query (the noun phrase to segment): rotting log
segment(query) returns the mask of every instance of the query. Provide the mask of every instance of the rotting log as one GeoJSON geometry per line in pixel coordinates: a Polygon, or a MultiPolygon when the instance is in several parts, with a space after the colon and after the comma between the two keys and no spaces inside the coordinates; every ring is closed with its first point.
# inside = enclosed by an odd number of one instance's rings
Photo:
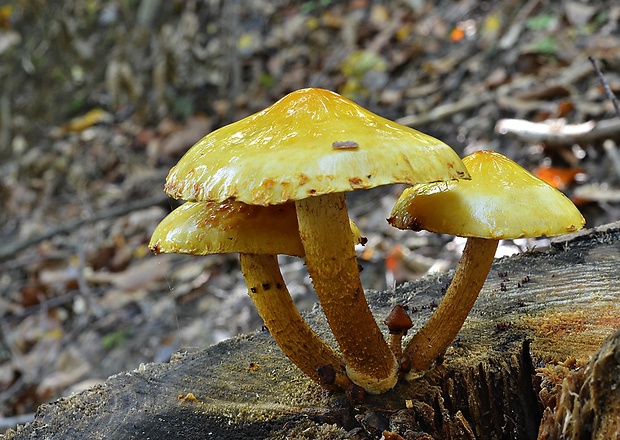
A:
{"type": "MultiPolygon", "coordinates": [[[[178,354],[169,364],[150,364],[109,378],[104,384],[40,407],[33,422],[6,434],[6,439],[51,438],[179,439],[190,438],[330,438],[377,439],[385,429],[408,439],[531,439],[537,437],[542,415],[553,427],[543,433],[552,438],[555,406],[562,398],[562,379],[574,369],[584,368],[606,338],[620,328],[620,222],[554,241],[547,252],[530,252],[496,261],[470,317],[438,367],[412,383],[399,383],[392,391],[378,396],[366,396],[363,404],[351,405],[344,395],[326,393],[301,374],[281,353],[267,331],[232,339],[198,352],[178,354]],[[555,374],[556,368],[565,369],[567,374],[555,374]]],[[[408,304],[414,323],[410,335],[427,320],[449,282],[450,274],[426,277],[389,291],[367,293],[376,320],[381,323],[395,304],[408,304]]],[[[591,385],[570,405],[588,409],[589,420],[599,420],[599,433],[609,433],[618,422],[612,413],[591,410],[599,404],[618,401],[617,394],[604,395],[593,380],[575,378],[591,385]]],[[[605,381],[607,388],[617,389],[620,355],[604,355],[606,348],[593,359],[606,362],[603,369],[616,372],[605,381]]],[[[306,315],[313,328],[332,343],[323,314],[317,309],[306,315]]],[[[620,344],[618,335],[605,345],[620,344]]]]}
{"type": "Polygon", "coordinates": [[[599,351],[595,354],[587,365],[575,368],[571,371],[565,371],[565,365],[554,366],[547,379],[552,390],[553,405],[546,406],[539,432],[539,440],[572,439],[584,439],[607,440],[620,438],[620,375],[620,330],[607,338],[599,351]],[[553,381],[554,376],[559,380],[553,381]]]}

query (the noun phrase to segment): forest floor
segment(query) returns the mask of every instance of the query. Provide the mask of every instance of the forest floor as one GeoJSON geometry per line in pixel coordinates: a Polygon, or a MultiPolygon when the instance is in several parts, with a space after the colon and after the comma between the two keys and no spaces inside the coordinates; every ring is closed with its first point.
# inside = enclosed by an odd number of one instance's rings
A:
{"type": "MultiPolygon", "coordinates": [[[[178,204],[161,191],[168,170],[192,144],[210,131],[255,112],[295,89],[311,86],[335,90],[379,114],[442,139],[463,156],[482,148],[500,151],[564,192],[577,204],[591,227],[620,219],[620,120],[589,57],[597,63],[612,93],[620,93],[620,7],[612,1],[568,2],[503,0],[498,2],[409,0],[390,4],[373,0],[305,1],[105,2],[75,0],[63,2],[21,2],[0,8],[0,323],[0,431],[29,418],[40,404],[104,380],[110,375],[150,362],[167,362],[176,350],[203,347],[262,326],[246,291],[236,256],[152,255],[146,246],[157,223],[178,204]]],[[[464,242],[454,237],[394,230],[385,220],[403,187],[398,185],[349,194],[350,214],[369,241],[358,251],[365,288],[381,290],[428,273],[452,269],[464,242]]],[[[301,259],[281,258],[283,275],[300,309],[309,310],[316,301],[301,259]]],[[[502,242],[498,256],[546,246],[545,239],[502,242]]]]}

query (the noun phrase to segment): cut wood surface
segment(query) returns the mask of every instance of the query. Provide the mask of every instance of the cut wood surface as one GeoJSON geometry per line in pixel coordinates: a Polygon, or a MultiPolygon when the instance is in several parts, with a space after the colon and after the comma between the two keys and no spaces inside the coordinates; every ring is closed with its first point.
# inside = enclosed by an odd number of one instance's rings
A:
{"type": "MultiPolygon", "coordinates": [[[[549,395],[558,392],[560,383],[549,375],[555,365],[569,365],[575,368],[587,364],[606,338],[620,327],[620,222],[553,241],[549,251],[533,251],[496,261],[470,317],[438,367],[412,383],[401,383],[384,395],[366,396],[362,404],[351,405],[344,395],[326,393],[304,376],[282,355],[267,331],[232,339],[200,351],[180,353],[169,364],[149,364],[109,378],[104,384],[40,407],[33,422],[7,433],[5,439],[50,438],[148,438],[152,439],[215,438],[330,438],[379,439],[385,429],[406,438],[490,438],[523,439],[536,438],[545,406],[556,401],[549,395]],[[545,385],[545,399],[538,396],[545,385]]],[[[427,320],[448,285],[451,273],[422,278],[389,291],[367,293],[375,317],[387,335],[383,321],[394,304],[407,304],[414,323],[411,335],[427,320]]],[[[313,327],[331,342],[323,315],[318,308],[305,316],[313,327]]]]}

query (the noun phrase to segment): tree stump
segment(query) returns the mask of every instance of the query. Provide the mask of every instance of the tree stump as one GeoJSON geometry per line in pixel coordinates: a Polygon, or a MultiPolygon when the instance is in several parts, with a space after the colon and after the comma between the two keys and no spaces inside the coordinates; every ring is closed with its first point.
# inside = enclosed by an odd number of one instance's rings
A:
{"type": "MultiPolygon", "coordinates": [[[[109,378],[104,384],[40,407],[33,422],[6,434],[5,439],[50,438],[180,439],[209,438],[338,438],[369,439],[388,438],[420,439],[537,439],[543,414],[545,422],[540,438],[561,438],[563,413],[581,414],[592,438],[619,438],[600,436],[618,432],[618,414],[598,406],[619,409],[620,336],[609,339],[601,350],[602,342],[620,326],[620,222],[553,241],[549,251],[534,251],[496,261],[472,312],[440,365],[415,382],[398,384],[391,392],[377,396],[366,396],[362,403],[350,403],[344,395],[326,393],[304,376],[282,355],[266,330],[229,340],[201,351],[180,353],[169,364],[149,364],[109,378]]],[[[426,321],[440,300],[452,274],[426,277],[388,291],[368,293],[369,302],[380,326],[394,304],[407,304],[415,324],[410,335],[426,321]]],[[[332,344],[324,317],[318,307],[305,317],[332,344]]]]}

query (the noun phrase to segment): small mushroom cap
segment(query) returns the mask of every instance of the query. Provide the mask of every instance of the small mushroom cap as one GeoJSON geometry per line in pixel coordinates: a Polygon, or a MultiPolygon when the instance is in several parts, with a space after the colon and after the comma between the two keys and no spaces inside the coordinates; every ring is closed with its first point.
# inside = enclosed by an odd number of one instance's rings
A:
{"type": "Polygon", "coordinates": [[[369,188],[386,184],[442,181],[467,177],[467,171],[456,153],[444,143],[432,137],[374,114],[351,101],[333,92],[322,89],[308,88],[293,92],[262,111],[210,133],[193,146],[170,171],[164,189],[171,197],[194,201],[222,201],[232,199],[255,205],[274,205],[315,195],[369,188]]]}
{"type": "Polygon", "coordinates": [[[581,229],[586,221],[572,202],[560,192],[503,155],[492,151],[478,151],[464,158],[463,162],[470,172],[471,180],[433,184],[419,184],[405,190],[395,205],[388,221],[394,226],[401,229],[423,230],[466,237],[497,239],[514,239],[518,238],[561,235],[581,229]]]}
{"type": "MultiPolygon", "coordinates": [[[[239,252],[257,254],[286,254],[294,256],[304,256],[304,250],[299,236],[295,206],[291,203],[265,207],[249,205],[234,201],[228,201],[221,204],[204,202],[186,202],[163,219],[152,234],[149,247],[154,253],[179,253],[201,255],[239,252]]],[[[355,244],[365,241],[354,222],[350,221],[355,244]]]]}
{"type": "Polygon", "coordinates": [[[409,329],[413,327],[413,323],[407,312],[403,306],[397,303],[392,309],[384,321],[389,330],[390,334],[406,334],[409,329]]]}

